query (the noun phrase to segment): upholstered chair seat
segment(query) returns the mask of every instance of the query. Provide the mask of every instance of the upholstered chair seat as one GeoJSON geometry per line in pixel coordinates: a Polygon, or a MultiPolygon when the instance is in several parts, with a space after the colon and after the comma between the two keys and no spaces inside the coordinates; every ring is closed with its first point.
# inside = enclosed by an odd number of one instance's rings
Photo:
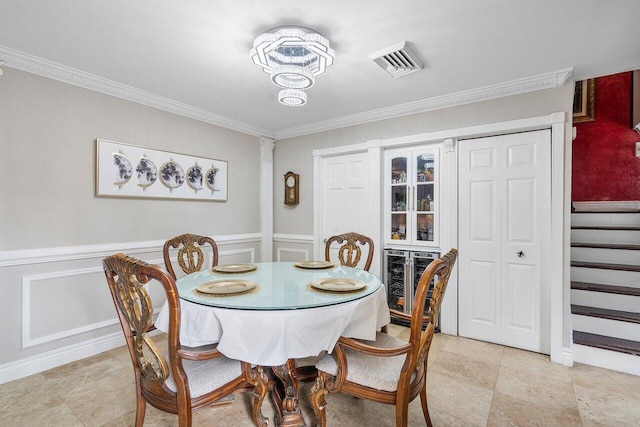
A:
{"type": "MultiPolygon", "coordinates": [[[[346,377],[346,381],[373,389],[393,392],[397,390],[398,383],[398,379],[406,358],[404,354],[399,356],[381,357],[371,355],[345,348],[345,352],[348,362],[348,372],[346,377]]],[[[373,347],[382,348],[394,348],[406,345],[405,341],[382,332],[377,332],[376,341],[355,340],[373,347]]],[[[338,372],[338,365],[334,357],[330,355],[326,355],[319,361],[315,365],[318,370],[325,372],[333,376],[337,376],[338,372]]]]}
{"type": "MultiPolygon", "coordinates": [[[[189,381],[188,385],[189,387],[191,398],[197,398],[208,393],[213,389],[217,389],[230,382],[236,378],[242,376],[243,372],[241,364],[239,361],[231,359],[222,356],[215,359],[204,360],[200,361],[194,360],[183,360],[182,365],[189,381]]],[[[177,392],[176,384],[171,372],[165,382],[166,387],[173,392],[177,392]]],[[[169,357],[166,352],[165,357],[168,361],[169,357]]]]}

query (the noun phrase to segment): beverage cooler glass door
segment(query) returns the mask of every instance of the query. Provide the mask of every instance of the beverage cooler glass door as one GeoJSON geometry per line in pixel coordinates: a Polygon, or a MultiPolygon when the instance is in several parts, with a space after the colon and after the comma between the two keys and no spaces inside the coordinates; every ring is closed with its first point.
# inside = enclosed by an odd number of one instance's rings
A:
{"type": "Polygon", "coordinates": [[[407,313],[408,301],[406,297],[408,272],[409,253],[405,251],[385,250],[384,267],[385,282],[387,286],[388,300],[388,308],[407,313]]]}
{"type": "MultiPolygon", "coordinates": [[[[412,252],[410,257],[412,266],[412,272],[413,276],[411,278],[412,285],[411,300],[408,306],[410,312],[413,306],[413,297],[419,281],[424,271],[432,261],[440,257],[440,252],[412,252]]],[[[429,286],[424,312],[427,316],[429,308],[429,304],[434,288],[434,280],[432,280],[429,286]]]]}

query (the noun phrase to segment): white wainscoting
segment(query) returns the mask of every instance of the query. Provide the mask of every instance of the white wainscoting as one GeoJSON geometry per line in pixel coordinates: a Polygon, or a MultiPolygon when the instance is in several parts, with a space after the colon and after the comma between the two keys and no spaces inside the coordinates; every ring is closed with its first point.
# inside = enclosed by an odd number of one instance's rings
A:
{"type": "MultiPolygon", "coordinates": [[[[32,289],[38,282],[42,282],[42,286],[48,285],[46,282],[53,279],[89,275],[98,275],[104,270],[100,267],[91,268],[61,271],[35,275],[24,276],[22,280],[22,344],[23,348],[27,348],[64,338],[103,328],[118,323],[117,317],[113,316],[104,320],[88,324],[80,325],[74,328],[64,329],[47,335],[34,337],[32,333],[32,314],[35,315],[38,311],[37,307],[32,307],[34,304],[31,297],[32,293],[32,289]]],[[[59,310],[69,312],[74,308],[64,305],[59,305],[59,310]]],[[[37,318],[44,323],[50,323],[49,319],[46,316],[37,318]]]]}
{"type": "MultiPolygon", "coordinates": [[[[0,353],[0,384],[20,378],[115,348],[125,343],[107,286],[101,265],[102,258],[120,252],[140,258],[149,263],[163,267],[162,248],[164,241],[147,241],[143,242],[126,242],[119,244],[93,245],[0,252],[0,280],[4,296],[0,303],[5,327],[0,332],[0,339],[3,343],[0,353]]],[[[214,236],[219,249],[219,263],[255,262],[261,252],[262,234],[214,236]]],[[[152,288],[150,293],[157,313],[164,300],[164,296],[158,288],[152,288]]],[[[207,256],[210,264],[212,255],[208,252],[207,256]]]]}
{"type": "Polygon", "coordinates": [[[274,251],[276,255],[276,261],[293,262],[312,260],[313,248],[313,235],[276,234],[273,235],[273,241],[274,251]]]}

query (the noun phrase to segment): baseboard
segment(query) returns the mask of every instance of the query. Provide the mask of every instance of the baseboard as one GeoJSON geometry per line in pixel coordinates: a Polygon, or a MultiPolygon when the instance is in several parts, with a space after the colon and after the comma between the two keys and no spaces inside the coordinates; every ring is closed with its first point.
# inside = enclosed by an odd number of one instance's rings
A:
{"type": "Polygon", "coordinates": [[[565,366],[570,367],[574,366],[574,358],[573,351],[569,348],[563,347],[562,350],[562,365],[565,366]]]}
{"type": "Polygon", "coordinates": [[[573,344],[572,349],[574,362],[595,366],[607,369],[631,374],[640,376],[640,357],[624,353],[621,353],[583,345],[573,344]]]}
{"type": "Polygon", "coordinates": [[[640,201],[582,201],[580,202],[576,201],[572,203],[575,212],[640,212],[640,201]]]}
{"type": "Polygon", "coordinates": [[[62,348],[54,350],[31,357],[13,362],[0,366],[0,384],[18,379],[41,372],[75,361],[101,353],[126,344],[123,333],[119,331],[98,338],[62,348]]]}

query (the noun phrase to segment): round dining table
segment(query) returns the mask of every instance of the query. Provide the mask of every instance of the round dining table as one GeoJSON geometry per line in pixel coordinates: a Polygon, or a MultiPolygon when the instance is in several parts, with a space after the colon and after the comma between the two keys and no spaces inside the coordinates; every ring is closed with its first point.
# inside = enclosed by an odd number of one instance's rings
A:
{"type": "MultiPolygon", "coordinates": [[[[181,302],[181,321],[180,340],[182,345],[193,347],[216,343],[219,351],[228,357],[261,366],[272,367],[275,374],[286,384],[284,388],[289,405],[277,405],[284,413],[277,414],[281,425],[305,425],[297,403],[297,384],[294,359],[316,356],[325,351],[331,352],[340,336],[374,341],[376,332],[390,322],[385,286],[375,275],[360,269],[321,262],[303,262],[270,262],[249,264],[223,265],[184,276],[176,281],[181,302]]],[[[164,304],[154,324],[162,332],[168,331],[168,306],[164,304]]]]}

